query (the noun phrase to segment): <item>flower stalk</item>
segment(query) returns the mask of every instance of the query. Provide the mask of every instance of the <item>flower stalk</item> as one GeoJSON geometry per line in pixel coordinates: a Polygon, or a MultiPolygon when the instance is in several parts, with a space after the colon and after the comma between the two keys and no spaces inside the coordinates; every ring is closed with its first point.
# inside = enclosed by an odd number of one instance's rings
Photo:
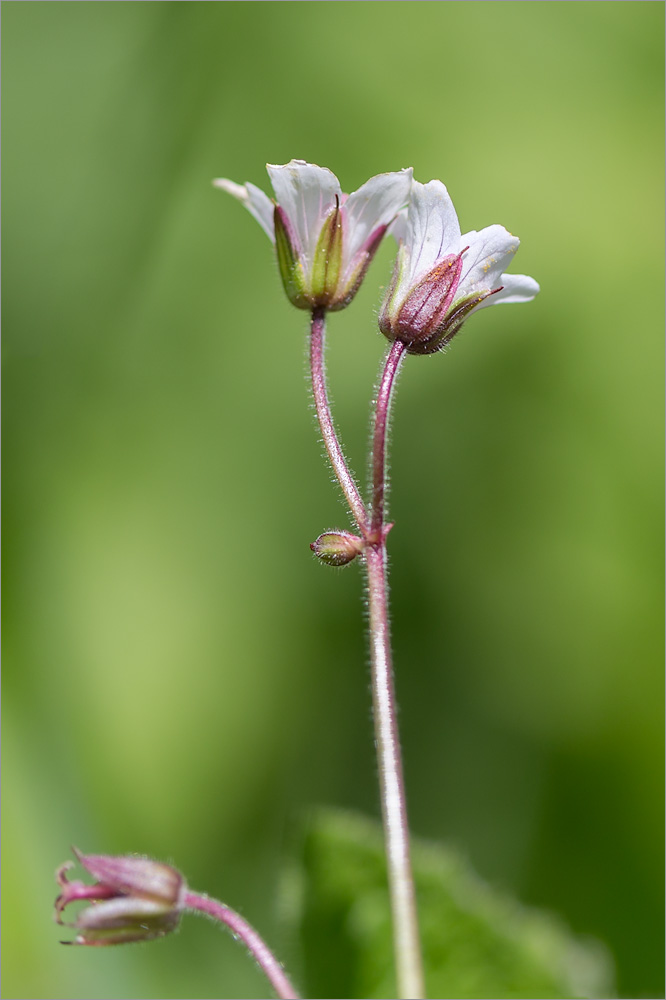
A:
{"type": "Polygon", "coordinates": [[[364,536],[367,532],[367,512],[354,478],[349,469],[337,436],[331,413],[326,381],[324,354],[325,342],[325,308],[319,306],[312,311],[311,321],[310,358],[313,394],[317,416],[324,444],[333,470],[341,487],[356,525],[364,536]]]}
{"type": "Polygon", "coordinates": [[[411,864],[405,789],[397,717],[391,648],[388,606],[387,567],[385,539],[366,550],[369,609],[369,626],[374,724],[380,784],[382,813],[392,917],[396,975],[399,997],[420,1000],[425,996],[422,961],[414,885],[411,864]]]}
{"type": "MultiPolygon", "coordinates": [[[[390,412],[397,376],[406,355],[425,355],[444,350],[472,312],[497,303],[529,302],[540,291],[533,278],[504,272],[520,241],[499,224],[462,234],[452,201],[440,180],[423,185],[413,180],[411,168],[375,176],[350,195],[343,194],[336,176],[328,169],[294,159],[285,165],[267,165],[275,199],[249,183],[242,186],[222,177],[213,183],[243,203],[273,243],[283,287],[292,305],[311,312],[310,357],[313,396],[324,445],[359,534],[336,529],[322,533],[310,546],[320,561],[339,568],[360,557],[367,571],[373,709],[394,941],[398,996],[403,1000],[423,1000],[425,992],[398,725],[390,638],[386,538],[392,525],[386,522],[388,482],[387,449],[390,412]],[[382,240],[389,230],[399,245],[394,271],[379,317],[379,328],[390,342],[374,404],[370,503],[366,506],[343,453],[332,418],[325,373],[325,323],[327,311],[345,309],[354,298],[382,240]]],[[[55,904],[58,923],[71,903],[89,902],[69,925],[76,933],[70,944],[101,946],[152,940],[177,930],[183,911],[203,913],[223,923],[250,951],[280,1000],[298,1000],[298,995],[279,962],[256,931],[237,912],[205,895],[191,892],[180,873],[170,866],[135,856],[85,855],[75,850],[78,861],[94,879],[93,885],[68,879],[69,862],[55,874],[61,890],[55,904]]]]}
{"type": "Polygon", "coordinates": [[[390,527],[385,521],[387,488],[387,450],[390,410],[398,372],[406,354],[406,346],[395,340],[388,352],[379,386],[375,405],[372,464],[372,509],[371,532],[373,542],[366,551],[373,707],[392,918],[398,993],[400,997],[418,1000],[425,996],[423,970],[414,884],[411,865],[406,797],[397,716],[389,622],[386,538],[390,527]]]}
{"type": "Polygon", "coordinates": [[[311,310],[310,359],[314,402],[325,448],[359,534],[335,530],[322,533],[310,547],[318,558],[329,565],[342,566],[362,555],[367,569],[373,705],[399,997],[417,1000],[425,995],[415,896],[409,849],[409,834],[392,665],[388,603],[386,538],[391,526],[386,523],[388,430],[391,402],[398,372],[406,354],[423,355],[443,351],[472,313],[493,304],[531,301],[540,289],[531,277],[504,272],[520,242],[499,224],[462,234],[455,209],[445,186],[436,179],[424,185],[413,179],[411,169],[375,176],[350,195],[342,194],[337,178],[329,170],[294,159],[288,165],[267,167],[275,195],[274,202],[252,184],[238,185],[224,178],[214,183],[241,201],[274,242],[284,289],[294,306],[311,310]],[[391,282],[379,318],[379,329],[391,342],[374,404],[371,502],[365,505],[338,440],[331,413],[325,375],[324,352],[326,311],[344,308],[351,302],[381,241],[389,230],[399,246],[391,282]]]}
{"type": "Polygon", "coordinates": [[[396,977],[399,997],[420,1000],[425,994],[414,885],[411,866],[405,790],[397,718],[390,638],[386,562],[386,537],[390,526],[385,523],[387,483],[387,441],[391,403],[397,375],[407,349],[401,341],[394,341],[389,350],[377,393],[373,435],[372,482],[372,507],[369,515],[348,467],[335,431],[324,376],[325,310],[315,308],[312,315],[310,356],[315,404],[322,435],[332,466],[349,504],[350,510],[363,536],[368,585],[370,650],[374,725],[380,783],[380,793],[385,842],[395,950],[396,977]]]}
{"type": "Polygon", "coordinates": [[[403,342],[395,340],[387,355],[377,394],[373,435],[372,466],[372,514],[371,529],[373,536],[379,538],[384,530],[385,504],[388,487],[387,476],[387,445],[391,402],[398,372],[405,356],[406,348],[403,342]]]}
{"type": "Polygon", "coordinates": [[[186,891],[183,901],[186,910],[204,914],[224,924],[238,940],[242,941],[268,980],[277,996],[281,1000],[299,1000],[299,995],[277,959],[254,928],[235,911],[223,904],[205,895],[186,891]]]}

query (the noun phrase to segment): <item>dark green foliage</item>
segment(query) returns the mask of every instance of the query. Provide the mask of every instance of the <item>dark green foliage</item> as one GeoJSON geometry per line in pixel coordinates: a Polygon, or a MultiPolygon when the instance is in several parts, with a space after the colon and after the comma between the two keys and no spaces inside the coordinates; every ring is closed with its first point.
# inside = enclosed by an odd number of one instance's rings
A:
{"type": "MultiPolygon", "coordinates": [[[[578,940],[552,915],[526,908],[483,883],[460,856],[438,845],[416,842],[413,854],[429,998],[562,998],[613,997],[611,963],[601,944],[578,940]]],[[[309,819],[299,844],[300,856],[290,876],[292,892],[296,888],[296,920],[304,954],[304,995],[313,998],[337,997],[382,998],[395,997],[389,905],[380,825],[355,815],[323,810],[309,819]]]]}

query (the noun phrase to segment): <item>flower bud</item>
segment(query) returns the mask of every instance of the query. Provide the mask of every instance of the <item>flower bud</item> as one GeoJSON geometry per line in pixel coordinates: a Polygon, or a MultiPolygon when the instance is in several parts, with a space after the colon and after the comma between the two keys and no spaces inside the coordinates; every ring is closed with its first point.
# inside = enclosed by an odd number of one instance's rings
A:
{"type": "Polygon", "coordinates": [[[55,903],[56,921],[63,924],[62,915],[69,903],[89,899],[93,903],[79,912],[74,922],[65,925],[74,928],[77,932],[73,941],[64,943],[100,946],[151,940],[175,930],[179,922],[183,898],[186,888],[182,875],[171,866],[136,856],[85,855],[74,849],[78,862],[98,881],[92,884],[69,880],[65,874],[74,864],[68,861],[57,870],[56,879],[62,890],[55,903]]]}
{"type": "Polygon", "coordinates": [[[342,531],[323,532],[309,547],[322,562],[332,566],[343,566],[354,560],[363,550],[364,545],[362,539],[350,533],[342,531]]]}

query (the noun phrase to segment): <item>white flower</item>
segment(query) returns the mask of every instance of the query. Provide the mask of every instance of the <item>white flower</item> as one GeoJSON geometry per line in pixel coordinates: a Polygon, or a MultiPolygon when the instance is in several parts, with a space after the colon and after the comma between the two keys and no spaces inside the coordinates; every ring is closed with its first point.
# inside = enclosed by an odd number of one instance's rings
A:
{"type": "Polygon", "coordinates": [[[498,224],[462,235],[455,210],[446,188],[440,181],[434,180],[424,185],[414,181],[408,211],[400,214],[390,230],[400,244],[391,285],[386,296],[380,317],[380,329],[390,339],[403,340],[410,353],[431,353],[445,346],[459,330],[464,320],[474,311],[496,303],[524,302],[533,299],[539,291],[539,285],[531,277],[503,273],[521,242],[498,224]]]}
{"type": "Polygon", "coordinates": [[[275,195],[275,202],[253,184],[239,185],[223,178],[212,182],[242,202],[275,244],[282,278],[288,297],[297,307],[309,309],[322,306],[333,310],[345,307],[354,296],[387,229],[400,210],[408,202],[412,180],[412,169],[374,176],[348,197],[343,195],[337,177],[329,170],[297,159],[285,165],[266,165],[275,195]]]}

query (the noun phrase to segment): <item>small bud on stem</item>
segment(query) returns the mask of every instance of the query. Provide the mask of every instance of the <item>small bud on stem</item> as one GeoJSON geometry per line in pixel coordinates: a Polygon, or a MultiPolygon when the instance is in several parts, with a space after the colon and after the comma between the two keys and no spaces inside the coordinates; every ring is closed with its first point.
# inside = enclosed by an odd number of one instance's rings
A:
{"type": "Polygon", "coordinates": [[[323,533],[310,545],[311,549],[320,560],[328,565],[335,566],[343,566],[353,561],[364,550],[364,542],[360,537],[344,531],[333,531],[323,533]]]}

